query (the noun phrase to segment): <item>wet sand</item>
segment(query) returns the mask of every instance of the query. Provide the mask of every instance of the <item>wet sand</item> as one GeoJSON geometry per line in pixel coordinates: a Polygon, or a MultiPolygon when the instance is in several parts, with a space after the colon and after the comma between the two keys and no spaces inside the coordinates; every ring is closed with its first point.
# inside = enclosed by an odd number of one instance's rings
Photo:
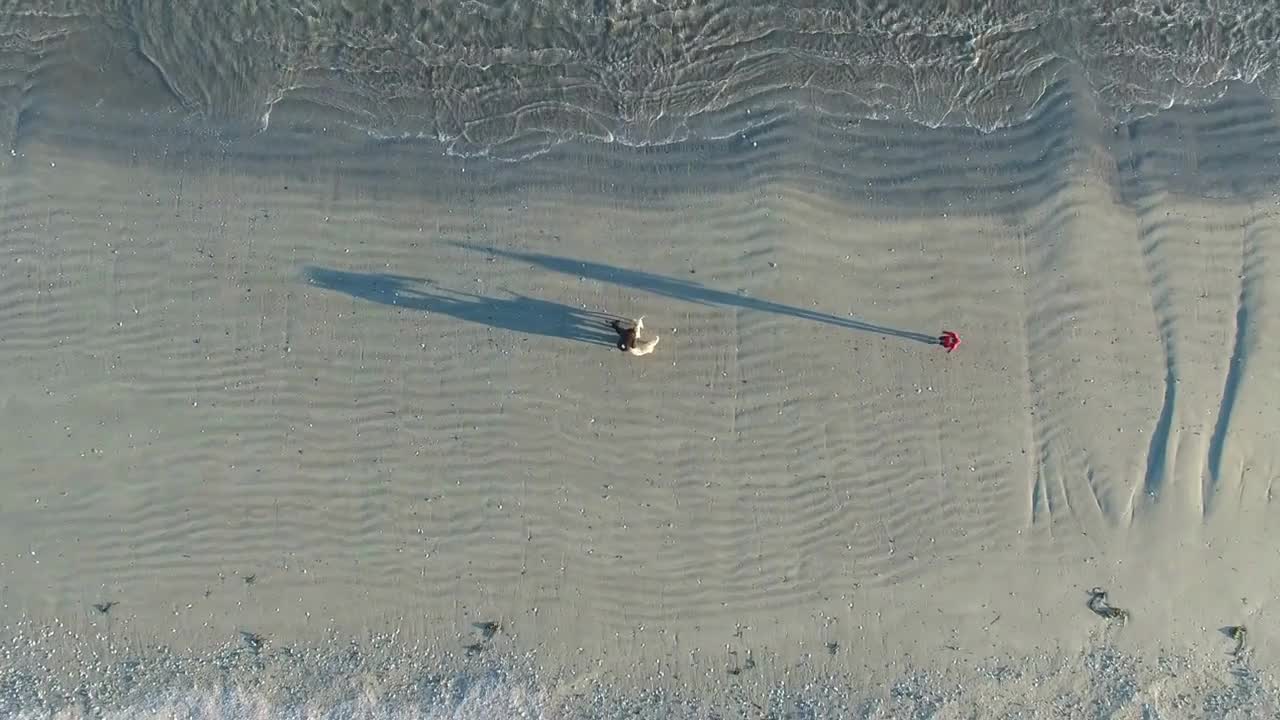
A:
{"type": "Polygon", "coordinates": [[[1071,690],[1125,712],[1213,694],[1246,661],[1257,702],[1270,702],[1274,633],[1267,622],[1280,578],[1273,536],[1277,404],[1275,152],[1280,136],[1272,105],[1243,90],[1204,110],[1177,110],[1113,129],[1060,85],[1027,123],[991,134],[872,122],[834,129],[813,118],[782,120],[735,139],[640,150],[582,142],[518,164],[448,158],[429,142],[389,143],[290,123],[283,107],[266,133],[231,144],[165,128],[153,119],[105,114],[86,119],[52,105],[20,128],[0,176],[6,256],[0,270],[0,438],[0,617],[12,665],[10,698],[28,692],[37,657],[60,657],[53,675],[112,674],[97,647],[191,659],[295,650],[310,663],[352,644],[402,643],[442,672],[482,661],[537,671],[543,709],[583,694],[665,692],[767,704],[768,687],[885,694],[914,678],[943,707],[1046,707],[1071,690]],[[616,351],[610,318],[644,316],[663,343],[641,359],[616,351]],[[1098,585],[1130,615],[1123,625],[1089,611],[1087,590],[1098,585]],[[1234,659],[1223,626],[1248,626],[1248,657],[1234,659]],[[1133,690],[1107,685],[1089,663],[1104,655],[1133,690]],[[928,341],[947,328],[965,341],[952,355],[928,341]]]}

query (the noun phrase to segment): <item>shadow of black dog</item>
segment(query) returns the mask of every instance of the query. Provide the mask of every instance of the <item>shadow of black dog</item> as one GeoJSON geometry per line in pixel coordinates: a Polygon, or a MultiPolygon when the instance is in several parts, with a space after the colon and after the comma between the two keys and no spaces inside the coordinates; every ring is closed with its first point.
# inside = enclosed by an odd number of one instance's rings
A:
{"type": "Polygon", "coordinates": [[[505,330],[531,335],[541,335],[597,345],[617,347],[618,337],[611,324],[620,317],[513,293],[509,297],[495,298],[469,293],[441,289],[424,279],[384,273],[363,273],[308,266],[305,270],[306,279],[315,286],[379,304],[430,313],[436,313],[505,330]]]}

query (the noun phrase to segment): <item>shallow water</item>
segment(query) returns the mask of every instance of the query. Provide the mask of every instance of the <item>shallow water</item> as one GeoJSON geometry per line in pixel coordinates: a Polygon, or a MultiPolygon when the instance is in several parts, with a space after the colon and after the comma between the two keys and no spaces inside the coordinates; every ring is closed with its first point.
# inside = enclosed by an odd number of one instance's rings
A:
{"type": "Polygon", "coordinates": [[[1213,3],[1000,2],[996,3],[804,3],[633,4],[597,0],[579,3],[260,3],[26,3],[7,12],[6,49],[18,74],[74,53],[84,58],[87,47],[104,42],[128,74],[94,78],[94,89],[140,83],[158,87],[203,125],[234,137],[268,128],[275,110],[300,111],[383,138],[427,138],[460,155],[515,159],[543,152],[558,143],[583,137],[632,145],[733,137],[784,113],[807,112],[846,122],[875,118],[990,130],[1023,122],[1058,82],[1073,82],[1104,117],[1119,122],[1175,105],[1213,100],[1233,81],[1249,82],[1270,97],[1278,91],[1275,13],[1247,1],[1213,3]]]}
{"type": "Polygon", "coordinates": [[[1277,16],[1255,4],[890,6],[454,4],[138,4],[10,6],[3,10],[3,125],[11,151],[0,158],[0,403],[0,714],[16,717],[1266,717],[1279,709],[1270,616],[1280,579],[1273,552],[1277,352],[1275,314],[1280,128],[1274,109],[1277,16]],[[615,352],[607,318],[641,316],[664,339],[649,363],[615,352]],[[1089,611],[1093,585],[1131,614],[1123,625],[1089,611]],[[961,328],[966,344],[952,357],[929,345],[944,327],[961,328]],[[1240,652],[1223,627],[1248,626],[1240,652]]]}

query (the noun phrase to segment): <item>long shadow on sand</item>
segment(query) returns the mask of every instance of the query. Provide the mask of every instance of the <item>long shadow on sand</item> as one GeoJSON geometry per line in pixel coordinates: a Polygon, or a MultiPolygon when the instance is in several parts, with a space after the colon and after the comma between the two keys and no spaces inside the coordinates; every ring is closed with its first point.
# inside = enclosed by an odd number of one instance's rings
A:
{"type": "Polygon", "coordinates": [[[608,282],[672,298],[708,306],[740,308],[789,316],[855,330],[880,334],[935,345],[939,336],[874,324],[765,300],[748,297],[710,288],[695,282],[598,263],[581,261],[552,255],[504,250],[454,241],[456,247],[526,262],[556,272],[580,276],[603,282],[608,282]]]}
{"type": "Polygon", "coordinates": [[[469,293],[434,289],[431,283],[424,279],[381,273],[361,273],[308,266],[304,272],[309,282],[317,286],[380,304],[446,315],[467,321],[527,334],[547,336],[606,346],[617,345],[617,334],[609,325],[615,316],[583,310],[565,305],[516,294],[508,298],[491,298],[469,293]]]}

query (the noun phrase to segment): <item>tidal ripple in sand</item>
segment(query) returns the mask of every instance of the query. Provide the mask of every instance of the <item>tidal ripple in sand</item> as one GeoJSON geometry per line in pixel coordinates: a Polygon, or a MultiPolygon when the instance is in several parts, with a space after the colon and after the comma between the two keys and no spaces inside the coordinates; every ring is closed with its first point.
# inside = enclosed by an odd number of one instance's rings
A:
{"type": "MultiPolygon", "coordinates": [[[[111,617],[142,637],[223,638],[249,624],[286,639],[391,626],[461,649],[473,623],[500,617],[520,646],[568,667],[654,668],[667,661],[722,672],[722,653],[754,651],[778,673],[834,642],[857,658],[948,658],[947,646],[1000,653],[1001,643],[1084,643],[1099,626],[1081,605],[1079,584],[1117,580],[1140,634],[1184,633],[1260,611],[1274,575],[1268,566],[1244,577],[1214,563],[1219,544],[1247,543],[1266,527],[1273,460],[1275,329],[1268,314],[1275,226],[1260,190],[1276,164],[1268,157],[1204,187],[1168,183],[1167,162],[1224,173],[1244,147],[1228,142],[1232,97],[1204,128],[1189,122],[1185,157],[1148,149],[1139,125],[1116,134],[1059,83],[1025,123],[991,135],[866,121],[839,134],[822,118],[777,119],[754,140],[674,145],[658,152],[576,143],[525,165],[461,164],[430,143],[352,143],[295,127],[229,147],[132,135],[148,122],[105,114],[83,124],[46,98],[15,131],[16,159],[7,164],[4,228],[21,258],[0,270],[6,434],[20,446],[3,455],[8,510],[1,530],[13,612],[68,618],[102,600],[119,601],[111,617]],[[642,315],[664,341],[652,357],[616,352],[606,319],[642,315]],[[1231,593],[1195,589],[1213,583],[1164,571],[1176,563],[1204,563],[1206,578],[1230,578],[1231,593]],[[929,343],[944,326],[961,330],[967,344],[951,356],[929,343]],[[1126,533],[1164,539],[1145,548],[1126,533]]],[[[1253,104],[1238,143],[1268,146],[1273,129],[1253,104]]]]}

